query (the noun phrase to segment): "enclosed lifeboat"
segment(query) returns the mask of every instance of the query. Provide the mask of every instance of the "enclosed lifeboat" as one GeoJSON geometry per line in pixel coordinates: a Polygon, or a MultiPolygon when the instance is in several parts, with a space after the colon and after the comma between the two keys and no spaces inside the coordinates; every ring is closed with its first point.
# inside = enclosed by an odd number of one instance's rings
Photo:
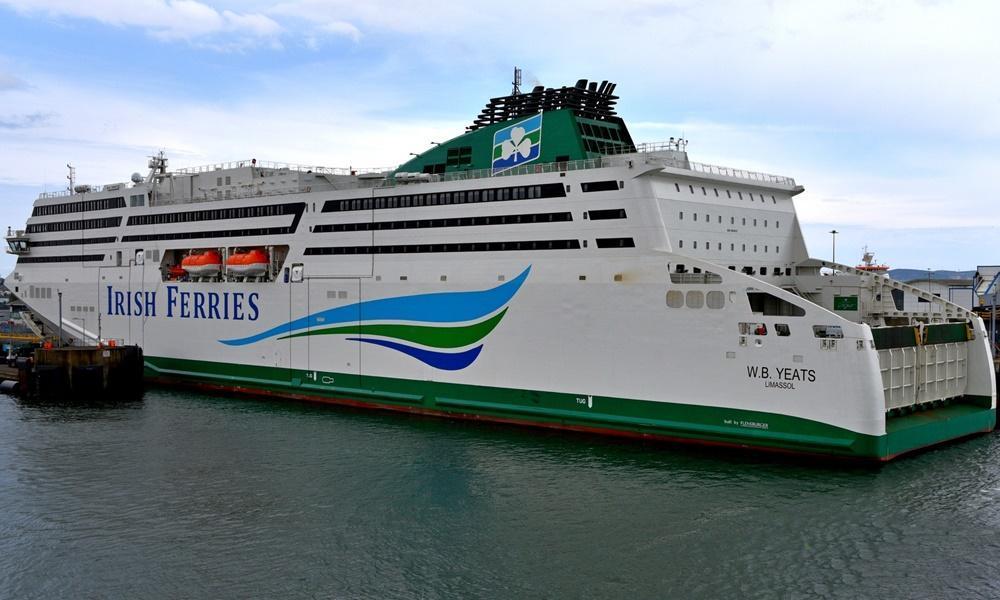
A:
{"type": "Polygon", "coordinates": [[[205,277],[217,275],[221,271],[222,261],[220,254],[214,250],[206,250],[199,252],[193,253],[183,258],[181,264],[182,269],[190,276],[195,277],[205,277]]]}
{"type": "Polygon", "coordinates": [[[228,273],[240,276],[260,276],[267,273],[269,264],[269,257],[266,251],[259,248],[254,248],[244,251],[238,251],[230,255],[226,261],[226,268],[228,273]]]}

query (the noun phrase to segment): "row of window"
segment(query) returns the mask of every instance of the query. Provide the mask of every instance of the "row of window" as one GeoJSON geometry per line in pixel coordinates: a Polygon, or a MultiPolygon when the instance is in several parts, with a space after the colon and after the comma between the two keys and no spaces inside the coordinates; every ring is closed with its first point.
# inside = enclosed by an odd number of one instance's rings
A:
{"type": "MultiPolygon", "coordinates": [[[[692,272],[688,272],[685,264],[676,264],[675,271],[670,273],[671,279],[673,283],[703,283],[710,284],[721,283],[721,277],[717,274],[707,271],[703,272],[699,267],[693,267],[692,272]]],[[[791,276],[793,270],[789,267],[774,267],[769,270],[775,276],[781,276],[784,268],[784,275],[791,276]]],[[[750,275],[754,275],[758,274],[754,267],[744,266],[738,271],[750,275]]],[[[762,265],[759,269],[759,275],[768,275],[769,268],[762,265]]],[[[729,264],[728,269],[732,271],[736,271],[737,267],[729,264]]]]}
{"type": "MultiPolygon", "coordinates": [[[[749,192],[737,191],[736,193],[739,199],[743,201],[745,193],[748,200],[753,201],[755,200],[753,193],[749,192]]],[[[688,188],[691,194],[695,194],[696,190],[695,186],[689,183],[688,188]]],[[[707,188],[704,186],[699,186],[703,196],[707,196],[707,188]]],[[[718,188],[712,188],[715,197],[721,197],[718,188]]],[[[725,189],[724,191],[729,199],[733,198],[731,190],[725,189]]],[[[765,202],[765,198],[764,194],[760,193],[758,194],[760,202],[765,202]]],[[[675,182],[675,188],[678,193],[682,190],[680,184],[675,182]]],[[[776,198],[773,194],[769,196],[773,204],[776,204],[776,198]]]]}
{"type": "Polygon", "coordinates": [[[240,207],[147,215],[133,215],[128,218],[127,226],[179,223],[212,220],[237,219],[267,217],[289,215],[301,216],[304,209],[304,203],[288,203],[273,205],[240,207]]]}
{"type": "Polygon", "coordinates": [[[72,239],[51,240],[37,241],[32,241],[30,246],[35,247],[74,245],[83,245],[94,244],[113,243],[117,241],[117,237],[113,236],[107,237],[72,239]]]}
{"type": "Polygon", "coordinates": [[[587,121],[577,120],[581,135],[615,141],[623,141],[623,137],[616,126],[608,126],[588,123],[587,121]]]}
{"type": "Polygon", "coordinates": [[[572,214],[568,212],[546,213],[484,216],[396,221],[330,224],[318,225],[313,228],[314,233],[392,230],[401,229],[410,229],[456,227],[502,225],[517,224],[563,222],[572,221],[572,214]]]}
{"type": "Polygon", "coordinates": [[[577,239],[570,240],[539,240],[453,243],[397,245],[375,245],[339,247],[315,247],[305,249],[304,255],[336,255],[426,253],[480,252],[555,250],[567,250],[580,249],[580,244],[577,239]]]}
{"type": "Polygon", "coordinates": [[[49,205],[35,206],[32,212],[32,216],[40,216],[113,209],[126,207],[124,197],[107,198],[72,202],[49,205]]]}
{"type": "Polygon", "coordinates": [[[34,257],[30,256],[17,258],[19,263],[50,263],[73,262],[87,262],[104,261],[105,254],[97,254],[81,255],[60,256],[34,257]]]}
{"type": "Polygon", "coordinates": [[[127,235],[122,237],[122,242],[138,242],[162,240],[172,240],[241,237],[284,235],[294,233],[294,229],[290,226],[281,227],[204,231],[190,231],[154,234],[147,234],[127,235]]]}
{"type": "Polygon", "coordinates": [[[27,226],[27,233],[35,233],[58,232],[95,229],[117,227],[121,224],[122,216],[112,217],[88,219],[73,221],[65,221],[36,224],[31,224],[27,226]]]}
{"type": "MultiPolygon", "coordinates": [[[[477,252],[581,249],[579,240],[528,240],[526,241],[472,242],[425,244],[374,245],[333,247],[320,247],[306,248],[304,255],[339,255],[372,254],[425,253],[458,252],[477,252]]],[[[596,243],[598,248],[634,248],[635,244],[633,238],[597,238],[596,243]]]]}
{"type": "MultiPolygon", "coordinates": [[[[707,250],[711,250],[712,246],[711,242],[705,241],[702,245],[702,249],[707,250]]],[[[767,253],[770,252],[770,244],[762,245],[763,253],[767,253]]],[[[753,253],[758,253],[759,244],[752,244],[751,247],[753,253]]],[[[748,247],[747,243],[741,243],[741,251],[745,253],[748,247]]],[[[684,249],[684,240],[678,240],[678,249],[684,249]]],[[[717,251],[723,251],[723,242],[717,242],[717,251]]],[[[692,243],[695,250],[699,249],[699,242],[695,239],[692,243]]],[[[735,252],[736,243],[730,243],[730,252],[735,252]]],[[[774,253],[780,253],[780,246],[776,245],[774,247],[774,253]]]]}
{"type": "Polygon", "coordinates": [[[326,201],[321,212],[336,212],[393,208],[402,208],[514,200],[562,197],[566,197],[566,191],[561,183],[521,186],[499,188],[492,188],[447,192],[399,195],[375,198],[368,197],[326,201]]]}
{"type": "Polygon", "coordinates": [[[722,309],[725,305],[725,294],[721,291],[711,291],[706,294],[698,290],[692,290],[685,292],[677,290],[671,290],[666,293],[666,303],[669,308],[680,308],[685,307],[699,309],[706,305],[712,309],[722,309]]]}
{"type": "MultiPolygon", "coordinates": [[[[710,214],[705,213],[704,218],[704,222],[711,223],[711,219],[710,214]]],[[[695,212],[692,214],[694,223],[699,221],[699,214],[695,212]]],[[[758,226],[758,218],[752,218],[751,220],[753,228],[758,226]]],[[[722,215],[717,215],[717,223],[721,224],[723,223],[723,219],[722,215]]],[[[747,217],[742,217],[741,224],[746,227],[747,224],[747,217]]],[[[767,228],[769,223],[768,219],[762,219],[764,228],[767,228]]],[[[684,211],[679,211],[679,220],[684,220],[684,211]]],[[[735,217],[730,215],[730,225],[735,225],[735,217]]],[[[774,222],[775,228],[780,228],[780,221],[776,220],[774,222]]]]}

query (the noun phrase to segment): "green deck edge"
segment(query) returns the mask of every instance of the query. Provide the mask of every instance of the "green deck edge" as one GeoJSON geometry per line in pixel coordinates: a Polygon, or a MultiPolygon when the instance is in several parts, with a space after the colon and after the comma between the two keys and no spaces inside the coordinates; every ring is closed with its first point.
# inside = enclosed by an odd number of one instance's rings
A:
{"type": "Polygon", "coordinates": [[[482,418],[533,425],[597,431],[609,434],[656,437],[804,453],[881,460],[886,460],[909,451],[993,429],[996,415],[988,398],[969,403],[954,403],[944,407],[889,419],[885,436],[870,436],[811,420],[765,412],[608,397],[356,375],[315,371],[319,383],[312,381],[312,371],[161,357],[145,356],[147,377],[157,382],[199,384],[224,387],[238,391],[330,402],[345,401],[381,408],[448,416],[482,418]]]}

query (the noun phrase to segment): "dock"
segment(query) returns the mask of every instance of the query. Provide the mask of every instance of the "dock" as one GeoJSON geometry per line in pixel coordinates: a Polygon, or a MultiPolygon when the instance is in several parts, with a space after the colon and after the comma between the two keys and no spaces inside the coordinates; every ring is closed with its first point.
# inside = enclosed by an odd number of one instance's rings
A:
{"type": "Polygon", "coordinates": [[[143,387],[143,356],[141,348],[134,346],[107,347],[101,346],[78,347],[71,346],[60,348],[36,348],[31,359],[20,358],[16,367],[0,366],[0,391],[42,398],[71,398],[90,399],[107,395],[119,398],[141,395],[143,387]]]}

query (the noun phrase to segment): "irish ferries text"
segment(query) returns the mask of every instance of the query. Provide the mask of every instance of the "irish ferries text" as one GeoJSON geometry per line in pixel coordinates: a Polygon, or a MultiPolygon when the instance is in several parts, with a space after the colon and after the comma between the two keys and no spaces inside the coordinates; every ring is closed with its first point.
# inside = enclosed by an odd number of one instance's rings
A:
{"type": "Polygon", "coordinates": [[[107,286],[107,316],[131,316],[152,317],[163,316],[170,318],[225,320],[241,320],[256,321],[259,317],[259,293],[199,291],[184,291],[175,286],[165,286],[166,294],[165,306],[160,307],[157,291],[122,291],[114,290],[113,286],[107,286]]]}

